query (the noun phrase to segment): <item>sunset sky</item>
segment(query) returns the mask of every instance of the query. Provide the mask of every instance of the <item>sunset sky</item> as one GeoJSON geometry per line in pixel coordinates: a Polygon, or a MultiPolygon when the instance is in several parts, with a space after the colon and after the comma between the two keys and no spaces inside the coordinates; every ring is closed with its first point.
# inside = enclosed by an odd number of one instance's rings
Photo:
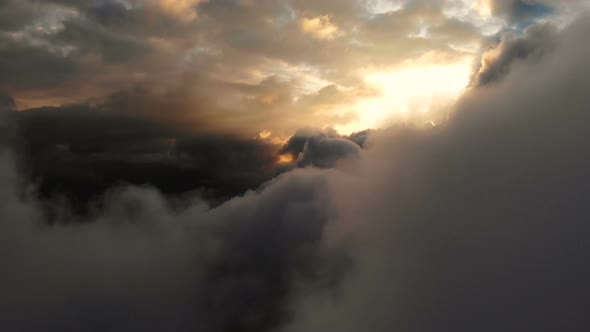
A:
{"type": "Polygon", "coordinates": [[[460,95],[478,72],[483,52],[505,33],[521,34],[528,25],[549,21],[562,25],[571,20],[580,1],[469,1],[337,0],[317,1],[258,0],[214,1],[196,0],[20,1],[4,0],[0,14],[2,73],[0,88],[14,99],[17,109],[90,103],[104,108],[117,95],[125,94],[125,103],[137,104],[136,109],[121,110],[138,116],[155,117],[193,131],[212,130],[245,134],[268,131],[279,137],[287,136],[300,127],[332,127],[345,134],[369,128],[385,127],[399,121],[422,122],[444,119],[444,109],[460,95]]]}
{"type": "Polygon", "coordinates": [[[590,331],[590,264],[590,135],[590,0],[0,0],[0,332],[467,332],[590,331]]]}

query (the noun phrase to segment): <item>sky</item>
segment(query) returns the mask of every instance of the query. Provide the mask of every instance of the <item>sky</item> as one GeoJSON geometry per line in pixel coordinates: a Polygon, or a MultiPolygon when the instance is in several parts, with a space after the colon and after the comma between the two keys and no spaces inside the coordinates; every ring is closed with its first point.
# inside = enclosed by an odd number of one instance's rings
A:
{"type": "Polygon", "coordinates": [[[589,133],[590,31],[590,0],[66,0],[0,0],[0,331],[198,331],[347,332],[514,331],[584,331],[590,324],[586,314],[590,299],[588,256],[589,133]]]}
{"type": "Polygon", "coordinates": [[[522,31],[527,25],[544,20],[560,6],[560,2],[500,1],[404,1],[400,0],[290,1],[261,0],[255,1],[152,0],[32,1],[3,0],[1,9],[2,57],[13,61],[3,61],[0,88],[12,97],[18,110],[76,104],[91,104],[100,108],[108,108],[109,102],[118,97],[125,103],[140,103],[134,108],[116,105],[135,115],[165,121],[190,131],[211,131],[247,135],[268,131],[278,138],[290,136],[294,131],[311,123],[320,128],[332,127],[345,134],[370,128],[385,127],[398,121],[438,121],[441,105],[451,103],[464,91],[484,40],[496,38],[504,30],[522,31]]]}

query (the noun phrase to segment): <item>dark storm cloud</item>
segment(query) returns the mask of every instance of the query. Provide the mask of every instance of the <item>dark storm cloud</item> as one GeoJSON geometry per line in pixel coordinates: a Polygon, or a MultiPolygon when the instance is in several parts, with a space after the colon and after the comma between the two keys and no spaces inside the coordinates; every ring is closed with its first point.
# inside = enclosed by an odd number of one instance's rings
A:
{"type": "Polygon", "coordinates": [[[82,104],[58,107],[50,107],[26,110],[16,114],[21,125],[23,133],[31,142],[41,144],[90,144],[94,142],[122,142],[139,139],[159,138],[164,139],[173,135],[174,130],[154,121],[141,117],[141,114],[132,114],[121,112],[106,111],[96,107],[82,104]]]}
{"type": "Polygon", "coordinates": [[[26,170],[31,178],[39,182],[41,194],[46,197],[56,194],[66,195],[77,206],[84,207],[88,204],[88,200],[103,193],[111,186],[120,182],[147,183],[158,181],[158,177],[171,173],[167,156],[173,146],[166,140],[178,134],[174,129],[138,116],[105,111],[88,105],[72,105],[63,107],[33,109],[20,112],[14,114],[22,144],[20,149],[26,162],[26,170]]]}
{"type": "Polygon", "coordinates": [[[258,139],[250,139],[219,134],[193,134],[175,126],[151,119],[140,112],[131,113],[120,108],[110,109],[86,105],[72,105],[63,107],[35,109],[12,113],[22,142],[21,147],[30,177],[38,181],[40,193],[47,198],[57,194],[66,195],[74,204],[76,208],[84,210],[91,199],[95,199],[106,192],[112,186],[128,183],[140,185],[149,184],[156,187],[165,193],[179,195],[189,191],[202,190],[202,194],[216,203],[255,188],[277,174],[276,163],[280,146],[258,139]]]}
{"type": "Polygon", "coordinates": [[[484,53],[482,60],[476,70],[476,74],[470,85],[474,86],[484,85],[496,82],[500,80],[509,73],[512,65],[516,65],[520,61],[532,61],[543,56],[547,52],[553,48],[555,43],[556,33],[554,27],[548,24],[543,25],[537,25],[526,29],[523,36],[515,36],[510,33],[505,33],[498,44],[490,47],[488,51],[484,53]]]}
{"type": "MultiPolygon", "coordinates": [[[[23,166],[28,176],[38,184],[40,193],[45,199],[64,194],[77,212],[85,213],[89,205],[112,186],[149,184],[167,194],[180,195],[196,190],[216,204],[255,188],[286,169],[278,164],[280,144],[259,138],[252,138],[207,130],[193,119],[188,121],[186,101],[191,95],[187,96],[183,90],[192,90],[195,85],[187,84],[176,90],[157,94],[148,86],[118,92],[105,99],[82,104],[24,110],[12,114],[21,140],[19,147],[26,161],[23,166]]],[[[311,140],[309,147],[301,156],[300,166],[331,167],[338,160],[357,153],[357,147],[334,132],[330,135],[337,139],[326,142],[320,137],[311,140]],[[318,149],[332,154],[312,152],[318,149]]],[[[237,89],[246,90],[251,94],[273,95],[279,92],[271,82],[255,86],[236,86],[237,89]]],[[[296,158],[304,150],[303,144],[298,151],[288,151],[296,158]]],[[[316,131],[317,135],[323,136],[322,131],[316,131]]],[[[293,141],[300,136],[298,132],[293,141]]]]}
{"type": "MultiPolygon", "coordinates": [[[[186,158],[203,167],[209,167],[217,169],[219,173],[226,174],[229,183],[232,177],[237,177],[252,173],[252,177],[260,176],[265,179],[277,160],[277,147],[256,139],[242,139],[229,137],[215,136],[194,137],[178,140],[176,144],[176,153],[186,158]],[[240,169],[236,169],[239,164],[240,169]]],[[[263,181],[255,180],[255,182],[261,183],[263,181]]]]}

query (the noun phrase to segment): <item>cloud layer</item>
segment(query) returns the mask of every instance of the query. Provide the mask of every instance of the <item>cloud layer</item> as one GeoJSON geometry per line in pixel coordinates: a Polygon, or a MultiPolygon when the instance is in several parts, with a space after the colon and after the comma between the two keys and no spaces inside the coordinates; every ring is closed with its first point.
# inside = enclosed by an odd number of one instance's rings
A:
{"type": "MultiPolygon", "coordinates": [[[[590,270],[587,263],[589,217],[587,172],[590,162],[587,145],[590,65],[590,45],[584,42],[590,27],[587,15],[564,27],[534,20],[523,33],[504,34],[495,47],[485,50],[474,74],[474,82],[450,110],[448,122],[418,128],[401,124],[385,129],[343,136],[330,129],[302,129],[281,145],[271,133],[230,136],[204,125],[197,130],[187,129],[188,119],[208,119],[228,105],[211,99],[210,92],[223,86],[225,102],[244,92],[252,97],[239,101],[272,118],[275,105],[326,105],[350,95],[369,93],[359,87],[341,90],[334,84],[293,101],[295,83],[267,77],[258,83],[207,81],[191,74],[170,85],[154,83],[107,93],[106,97],[68,105],[13,112],[23,91],[34,91],[46,79],[56,79],[50,72],[38,72],[40,80],[13,84],[0,98],[0,330],[53,331],[405,331],[507,331],[540,330],[578,331],[586,329],[590,270]],[[59,184],[69,178],[98,184],[102,191],[82,214],[51,193],[43,196],[43,183],[34,183],[36,171],[59,184]],[[227,183],[211,187],[230,189],[219,202],[209,203],[203,193],[167,196],[163,187],[207,180],[227,183]],[[293,164],[276,165],[278,156],[290,154],[293,164]],[[113,185],[114,179],[154,186],[113,185]],[[188,111],[196,104],[206,109],[196,115],[188,111]],[[141,173],[156,161],[158,172],[141,173]],[[153,174],[165,175],[161,185],[153,174]]],[[[391,37],[391,23],[402,22],[399,30],[425,20],[437,21],[452,2],[409,1],[398,11],[375,11],[368,19],[359,19],[358,1],[310,1],[274,2],[227,1],[98,1],[90,5],[76,1],[0,1],[0,17],[6,8],[15,9],[13,20],[0,21],[4,30],[12,32],[46,15],[48,5],[59,23],[94,26],[100,34],[81,41],[73,51],[42,43],[57,37],[72,43],[78,35],[70,27],[39,37],[39,30],[3,37],[9,52],[20,49],[11,43],[49,53],[56,59],[87,64],[101,47],[124,54],[102,54],[101,71],[104,75],[134,57],[125,57],[153,42],[163,49],[148,56],[164,57],[165,49],[159,37],[179,42],[173,36],[219,18],[252,27],[236,33],[236,26],[222,25],[194,38],[207,38],[216,33],[227,64],[240,58],[245,69],[252,53],[298,57],[311,48],[313,61],[325,61],[319,42],[337,41],[359,20],[358,34],[369,31],[376,44],[391,37]],[[291,9],[296,17],[319,18],[308,33],[298,24],[291,25],[294,40],[315,33],[299,54],[266,39],[278,36],[256,34],[268,24],[288,24],[291,9]],[[126,48],[127,38],[141,41],[126,48]],[[112,31],[125,31],[125,39],[112,31]]],[[[67,71],[63,67],[56,72],[80,79],[89,71],[67,71]]],[[[123,68],[147,66],[157,72],[148,58],[123,68]]],[[[511,21],[525,14],[507,14],[511,21]]],[[[341,72],[328,75],[346,80],[341,72]]],[[[75,183],[63,187],[74,191],[75,183]]]]}
{"type": "Polygon", "coordinates": [[[378,1],[374,0],[316,1],[299,0],[273,1],[212,0],[208,1],[130,0],[69,1],[5,0],[0,3],[0,72],[0,89],[12,95],[19,109],[94,102],[148,86],[149,96],[142,96],[143,104],[125,104],[128,109],[147,108],[169,120],[175,120],[197,130],[205,128],[249,134],[270,130],[284,136],[312,122],[317,127],[350,125],[359,121],[366,109],[350,106],[381,92],[366,84],[365,75],[419,65],[450,65],[472,59],[480,41],[517,22],[520,29],[545,17],[548,12],[566,13],[574,4],[563,8],[553,3],[531,3],[527,1],[485,2],[493,15],[488,17],[480,13],[475,5],[467,1],[378,1]]]}

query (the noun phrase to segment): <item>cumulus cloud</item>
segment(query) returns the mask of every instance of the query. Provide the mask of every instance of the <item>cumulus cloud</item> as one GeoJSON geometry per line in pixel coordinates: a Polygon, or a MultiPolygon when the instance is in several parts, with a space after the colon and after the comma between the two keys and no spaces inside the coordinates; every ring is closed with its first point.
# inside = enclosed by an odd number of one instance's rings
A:
{"type": "Polygon", "coordinates": [[[510,72],[510,67],[524,60],[532,61],[536,58],[542,57],[544,53],[549,51],[554,47],[556,35],[554,27],[548,24],[533,26],[525,30],[524,36],[516,36],[510,33],[503,34],[499,43],[492,46],[484,53],[478,68],[475,69],[475,76],[472,78],[471,85],[486,85],[497,81],[510,72]]]}
{"type": "Polygon", "coordinates": [[[338,162],[359,158],[361,154],[361,148],[368,137],[369,131],[354,134],[350,136],[342,136],[333,129],[329,128],[325,130],[306,128],[297,131],[285,144],[278,153],[291,155],[295,165],[299,167],[305,167],[332,168],[336,166],[338,162]]]}

